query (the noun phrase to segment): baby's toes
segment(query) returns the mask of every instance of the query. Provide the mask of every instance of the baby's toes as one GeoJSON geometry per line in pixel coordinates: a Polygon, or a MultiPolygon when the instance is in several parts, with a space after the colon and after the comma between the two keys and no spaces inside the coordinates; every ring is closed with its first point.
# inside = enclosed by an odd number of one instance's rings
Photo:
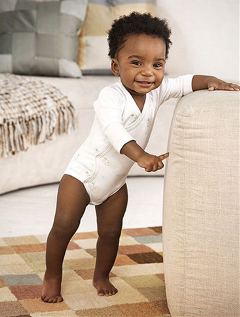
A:
{"type": "Polygon", "coordinates": [[[109,296],[111,296],[115,295],[118,291],[116,288],[112,288],[109,292],[109,296]]]}
{"type": "Polygon", "coordinates": [[[63,297],[62,296],[58,296],[57,299],[57,303],[59,303],[63,301],[63,297]]]}
{"type": "Polygon", "coordinates": [[[53,298],[49,298],[46,296],[42,296],[41,298],[43,302],[50,303],[59,303],[63,301],[63,300],[62,296],[58,296],[53,298]]]}
{"type": "Polygon", "coordinates": [[[113,295],[117,294],[118,292],[118,291],[114,286],[114,289],[112,291],[113,295]]]}
{"type": "Polygon", "coordinates": [[[58,298],[54,298],[52,301],[52,303],[58,303],[58,298]]]}
{"type": "Polygon", "coordinates": [[[105,293],[101,288],[98,292],[99,297],[100,296],[104,296],[105,294],[105,293]]]}
{"type": "Polygon", "coordinates": [[[44,301],[45,301],[45,297],[47,296],[41,296],[41,300],[44,301]]]}
{"type": "Polygon", "coordinates": [[[49,298],[46,296],[42,296],[41,298],[43,302],[49,303],[50,298],[49,298]]]}

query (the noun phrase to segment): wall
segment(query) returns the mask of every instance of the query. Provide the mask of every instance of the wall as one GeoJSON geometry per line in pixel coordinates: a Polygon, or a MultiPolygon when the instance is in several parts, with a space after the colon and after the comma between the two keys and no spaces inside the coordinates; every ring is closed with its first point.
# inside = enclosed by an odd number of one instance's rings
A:
{"type": "Polygon", "coordinates": [[[172,35],[171,39],[173,43],[170,49],[169,57],[167,62],[166,71],[170,74],[184,74],[188,73],[199,74],[214,75],[228,81],[239,82],[239,0],[158,0],[158,16],[167,19],[172,30],[172,35]]]}

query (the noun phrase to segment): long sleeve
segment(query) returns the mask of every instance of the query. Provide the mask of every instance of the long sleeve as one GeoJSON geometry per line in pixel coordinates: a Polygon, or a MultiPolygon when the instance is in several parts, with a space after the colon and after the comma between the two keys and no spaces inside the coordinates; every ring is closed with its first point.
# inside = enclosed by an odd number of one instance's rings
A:
{"type": "Polygon", "coordinates": [[[185,75],[175,78],[168,78],[164,79],[160,87],[155,90],[158,92],[159,104],[160,105],[167,100],[171,98],[178,98],[183,96],[193,91],[192,88],[192,81],[193,75],[185,75]]]}
{"type": "Polygon", "coordinates": [[[123,146],[130,141],[135,139],[128,133],[124,126],[123,115],[125,102],[124,97],[120,92],[115,89],[111,87],[106,87],[101,91],[97,100],[94,104],[95,113],[105,135],[114,148],[120,153],[123,146]]]}

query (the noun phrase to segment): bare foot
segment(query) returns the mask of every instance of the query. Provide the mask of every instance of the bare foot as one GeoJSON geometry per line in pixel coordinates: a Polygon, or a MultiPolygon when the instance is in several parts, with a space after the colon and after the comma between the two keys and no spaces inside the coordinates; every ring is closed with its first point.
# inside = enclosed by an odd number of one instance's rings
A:
{"type": "Polygon", "coordinates": [[[99,296],[110,296],[115,295],[118,291],[110,282],[108,278],[100,278],[98,279],[94,279],[93,281],[93,285],[97,290],[99,296]]]}
{"type": "Polygon", "coordinates": [[[46,278],[46,272],[44,278],[43,282],[42,295],[41,297],[42,301],[49,303],[59,303],[63,301],[63,299],[60,293],[61,293],[61,277],[59,278],[46,278]]]}

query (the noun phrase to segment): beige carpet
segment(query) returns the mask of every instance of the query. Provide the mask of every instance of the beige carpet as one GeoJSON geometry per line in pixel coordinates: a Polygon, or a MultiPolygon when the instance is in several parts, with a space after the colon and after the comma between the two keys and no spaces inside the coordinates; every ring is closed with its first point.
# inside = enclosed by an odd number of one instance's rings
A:
{"type": "Polygon", "coordinates": [[[56,316],[61,317],[136,317],[170,317],[166,300],[164,281],[162,257],[162,240],[160,227],[154,228],[124,229],[121,238],[118,256],[111,274],[111,282],[120,290],[115,296],[107,297],[97,296],[96,291],[92,284],[92,279],[95,262],[95,248],[97,237],[97,232],[75,234],[69,245],[64,262],[64,272],[62,290],[64,302],[57,304],[51,304],[43,303],[40,299],[42,281],[45,268],[45,248],[46,236],[32,236],[0,238],[0,317],[37,317],[44,316],[52,317],[56,316]]]}

